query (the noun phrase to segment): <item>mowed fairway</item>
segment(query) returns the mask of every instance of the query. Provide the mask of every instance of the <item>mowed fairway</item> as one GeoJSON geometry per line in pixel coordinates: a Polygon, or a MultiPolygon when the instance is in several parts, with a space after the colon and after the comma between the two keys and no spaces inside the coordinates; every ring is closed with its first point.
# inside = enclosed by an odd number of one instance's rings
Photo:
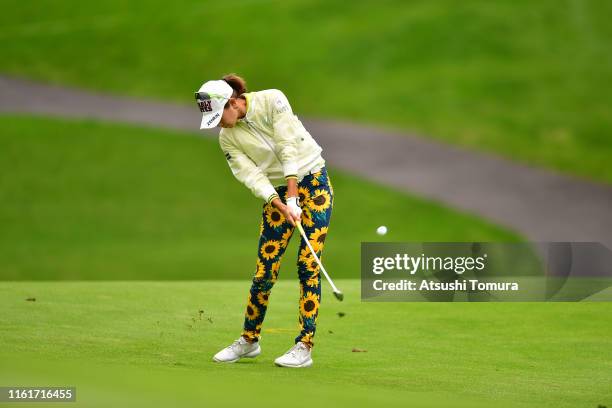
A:
{"type": "Polygon", "coordinates": [[[336,302],[326,285],[323,294],[312,368],[299,371],[274,367],[273,359],[288,349],[297,333],[297,282],[290,270],[284,270],[273,292],[261,339],[263,353],[258,358],[231,365],[219,365],[210,361],[212,354],[239,335],[249,281],[169,282],[0,282],[0,333],[3,357],[0,361],[0,383],[7,385],[77,385],[78,406],[161,406],[173,400],[181,406],[219,406],[257,402],[261,405],[284,406],[316,396],[318,405],[327,402],[332,405],[498,407],[591,407],[612,402],[612,306],[608,303],[519,303],[515,304],[361,303],[358,280],[338,280],[338,284],[346,293],[345,303],[336,302]],[[353,347],[368,351],[352,353],[353,347]]]}

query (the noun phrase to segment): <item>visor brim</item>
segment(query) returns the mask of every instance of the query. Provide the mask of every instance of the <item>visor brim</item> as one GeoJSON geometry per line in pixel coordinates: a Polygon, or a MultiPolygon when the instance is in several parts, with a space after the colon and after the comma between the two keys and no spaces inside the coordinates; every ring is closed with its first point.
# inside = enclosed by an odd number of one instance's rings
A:
{"type": "Polygon", "coordinates": [[[213,112],[206,114],[203,115],[200,127],[200,129],[209,129],[213,128],[217,126],[221,120],[222,116],[222,112],[220,111],[216,111],[218,112],[213,112]]]}

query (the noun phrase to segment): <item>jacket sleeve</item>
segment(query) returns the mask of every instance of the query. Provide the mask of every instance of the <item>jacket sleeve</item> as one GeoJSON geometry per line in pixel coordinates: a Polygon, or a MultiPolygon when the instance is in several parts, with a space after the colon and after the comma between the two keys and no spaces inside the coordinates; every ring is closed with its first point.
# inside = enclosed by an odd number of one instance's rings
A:
{"type": "Polygon", "coordinates": [[[261,198],[269,204],[275,198],[279,197],[276,191],[265,174],[248,156],[230,142],[219,137],[220,146],[227,160],[229,166],[235,178],[249,188],[254,195],[261,198]]]}
{"type": "Polygon", "coordinates": [[[276,143],[278,151],[277,152],[282,165],[285,178],[297,178],[298,168],[298,141],[301,136],[299,130],[295,116],[287,99],[283,92],[279,90],[273,90],[270,101],[272,113],[272,120],[274,131],[273,139],[276,143]]]}

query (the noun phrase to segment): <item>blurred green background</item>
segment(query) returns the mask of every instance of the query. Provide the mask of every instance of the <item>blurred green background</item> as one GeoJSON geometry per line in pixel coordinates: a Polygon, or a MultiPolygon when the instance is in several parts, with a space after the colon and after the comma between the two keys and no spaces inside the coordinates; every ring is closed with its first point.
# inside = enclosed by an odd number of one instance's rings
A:
{"type": "MultiPolygon", "coordinates": [[[[254,273],[263,201],[257,198],[233,177],[216,139],[199,139],[183,133],[90,121],[72,121],[15,115],[0,117],[0,222],[0,278],[5,280],[28,279],[250,279],[254,273]]],[[[336,277],[360,277],[360,241],[443,241],[520,241],[519,235],[473,216],[456,212],[441,205],[394,191],[332,169],[328,173],[334,185],[336,198],[323,260],[336,277]],[[374,234],[378,225],[389,225],[390,231],[384,238],[374,234]]],[[[280,268],[284,276],[295,278],[299,235],[295,232],[280,268]]]]}
{"type": "Polygon", "coordinates": [[[612,59],[612,2],[580,0],[502,1],[351,1],[236,1],[232,2],[154,1],[45,1],[27,2],[4,0],[0,20],[1,51],[0,72],[120,94],[192,104],[192,92],[205,81],[235,70],[246,78],[252,89],[282,88],[300,115],[370,123],[389,128],[400,128],[456,144],[607,183],[612,182],[610,135],[612,131],[612,59]]]}

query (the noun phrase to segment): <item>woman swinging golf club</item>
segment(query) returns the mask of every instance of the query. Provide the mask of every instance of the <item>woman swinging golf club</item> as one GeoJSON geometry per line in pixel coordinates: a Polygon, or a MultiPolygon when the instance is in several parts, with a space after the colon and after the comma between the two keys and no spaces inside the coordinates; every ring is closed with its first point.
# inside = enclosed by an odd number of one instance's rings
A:
{"type": "MultiPolygon", "coordinates": [[[[321,154],[322,150],[292,111],[291,106],[282,91],[275,89],[247,92],[245,80],[231,73],[221,79],[205,82],[195,95],[199,107],[203,114],[201,129],[220,126],[219,142],[233,175],[258,197],[264,200],[258,247],[258,257],[248,298],[242,335],[229,346],[218,352],[212,359],[217,362],[235,362],[244,357],[255,357],[261,353],[259,338],[272,288],[277,279],[282,257],[296,226],[302,227],[312,249],[320,259],[327,233],[333,206],[333,189],[321,154]]],[[[295,346],[274,361],[276,365],[287,367],[309,367],[312,363],[311,352],[321,296],[321,283],[318,261],[302,237],[298,254],[297,266],[300,285],[299,320],[301,331],[295,339],[295,346]]]]}

